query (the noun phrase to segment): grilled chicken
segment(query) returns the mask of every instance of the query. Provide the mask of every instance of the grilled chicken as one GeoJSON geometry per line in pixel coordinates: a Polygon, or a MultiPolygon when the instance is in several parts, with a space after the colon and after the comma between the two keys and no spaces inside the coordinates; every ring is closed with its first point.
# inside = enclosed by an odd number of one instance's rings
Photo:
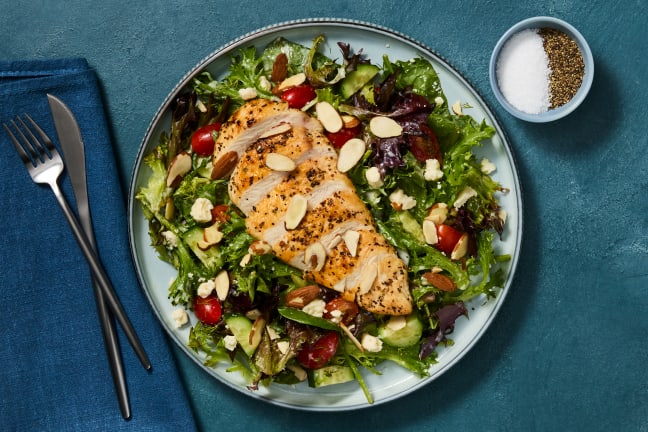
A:
{"type": "Polygon", "coordinates": [[[290,109],[284,104],[258,99],[244,105],[223,127],[217,140],[214,155],[214,165],[225,155],[236,155],[236,163],[230,176],[229,195],[233,202],[246,216],[246,229],[252,236],[268,243],[277,257],[304,272],[305,277],[321,285],[341,292],[343,297],[374,313],[390,315],[406,315],[412,312],[412,300],[408,284],[406,267],[382,235],[378,233],[370,213],[360,198],[348,177],[337,170],[337,153],[323,133],[321,123],[299,110],[290,109]],[[296,195],[306,198],[307,208],[295,228],[287,228],[288,209],[296,195]],[[294,164],[293,169],[279,170],[268,166],[267,159],[271,153],[288,157],[294,164]]]}

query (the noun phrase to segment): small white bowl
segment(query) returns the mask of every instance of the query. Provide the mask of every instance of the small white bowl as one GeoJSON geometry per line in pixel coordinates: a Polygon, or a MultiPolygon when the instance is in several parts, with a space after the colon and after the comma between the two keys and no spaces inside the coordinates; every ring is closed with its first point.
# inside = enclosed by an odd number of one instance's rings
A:
{"type": "Polygon", "coordinates": [[[553,121],[564,117],[575,110],[583,101],[590,90],[594,74],[594,63],[592,53],[584,37],[571,25],[557,18],[542,16],[525,19],[512,26],[498,41],[492,53],[489,68],[490,83],[495,96],[498,101],[509,113],[518,118],[526,121],[539,123],[553,121]],[[497,65],[500,53],[506,42],[514,35],[526,29],[540,29],[542,28],[551,28],[561,31],[575,41],[582,55],[585,67],[583,80],[579,89],[572,99],[562,106],[536,114],[527,113],[512,105],[503,95],[499,87],[497,73],[497,65]]]}

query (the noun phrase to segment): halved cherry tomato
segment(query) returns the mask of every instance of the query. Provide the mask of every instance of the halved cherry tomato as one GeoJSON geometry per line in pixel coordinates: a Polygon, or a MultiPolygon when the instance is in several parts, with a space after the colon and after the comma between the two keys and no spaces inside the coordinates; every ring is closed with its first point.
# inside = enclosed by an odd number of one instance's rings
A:
{"type": "Polygon", "coordinates": [[[229,206],[225,204],[220,204],[213,207],[211,211],[212,221],[216,222],[226,222],[231,218],[227,213],[229,209],[229,206]]]}
{"type": "Polygon", "coordinates": [[[334,133],[326,132],[327,137],[331,143],[335,148],[340,148],[349,140],[356,137],[360,132],[360,126],[349,128],[343,128],[339,131],[334,133]]]}
{"type": "Polygon", "coordinates": [[[462,236],[462,232],[449,225],[445,224],[438,224],[436,227],[437,232],[438,242],[435,246],[444,253],[449,256],[451,255],[454,248],[457,243],[462,236]]]}
{"type": "Polygon", "coordinates": [[[422,135],[411,136],[409,141],[410,145],[410,150],[417,160],[424,162],[429,159],[436,158],[442,164],[442,156],[437,138],[431,128],[424,124],[420,124],[420,130],[425,133],[422,135]]]}
{"type": "Polygon", "coordinates": [[[192,150],[197,154],[204,156],[212,155],[215,144],[213,134],[213,132],[218,132],[221,127],[221,123],[212,123],[204,126],[195,131],[192,136],[191,139],[192,150]]]}
{"type": "Polygon", "coordinates": [[[215,325],[220,321],[222,314],[222,310],[220,302],[217,297],[211,296],[204,298],[197,296],[194,299],[193,305],[194,313],[199,320],[205,324],[210,325],[215,325]]]}
{"type": "Polygon", "coordinates": [[[336,353],[339,341],[339,334],[335,331],[329,331],[317,339],[314,343],[310,344],[304,345],[297,355],[297,359],[302,366],[308,369],[317,369],[326,365],[336,353]]]}
{"type": "Polygon", "coordinates": [[[289,107],[300,109],[317,96],[312,86],[305,84],[300,85],[296,86],[288,89],[282,93],[281,98],[283,101],[288,102],[289,107]]]}
{"type": "Polygon", "coordinates": [[[336,297],[328,302],[325,306],[323,318],[331,320],[336,320],[336,322],[341,322],[346,325],[352,322],[359,313],[359,309],[356,303],[346,300],[341,297],[336,297]]]}

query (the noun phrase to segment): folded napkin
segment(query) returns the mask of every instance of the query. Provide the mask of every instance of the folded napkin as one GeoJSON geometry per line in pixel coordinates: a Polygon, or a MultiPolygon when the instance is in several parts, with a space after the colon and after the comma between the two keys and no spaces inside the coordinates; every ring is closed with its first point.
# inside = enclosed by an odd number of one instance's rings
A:
{"type": "MultiPolygon", "coordinates": [[[[0,122],[6,122],[20,114],[29,113],[54,141],[58,142],[46,95],[50,93],[62,99],[76,115],[86,147],[87,173],[90,203],[99,255],[121,301],[147,351],[153,366],[152,372],[144,370],[118,325],[120,341],[133,417],[126,422],[121,416],[105,351],[87,264],[49,187],[33,183],[4,131],[0,129],[0,226],[2,241],[0,260],[3,275],[0,282],[0,431],[122,430],[183,431],[195,430],[196,426],[165,335],[138,283],[132,264],[127,236],[126,201],[121,189],[96,75],[84,59],[63,59],[59,60],[0,62],[0,122]]],[[[73,194],[67,176],[59,182],[73,207],[73,194]]]]}

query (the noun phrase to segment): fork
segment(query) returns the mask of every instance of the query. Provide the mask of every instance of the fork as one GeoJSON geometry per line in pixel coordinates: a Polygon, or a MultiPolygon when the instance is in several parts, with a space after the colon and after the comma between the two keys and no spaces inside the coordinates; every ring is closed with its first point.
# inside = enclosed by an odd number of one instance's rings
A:
{"type": "Polygon", "coordinates": [[[14,129],[15,134],[7,124],[3,123],[4,128],[15,147],[30,176],[35,183],[49,185],[62,209],[83,253],[89,264],[90,268],[105,296],[108,305],[121,325],[127,337],[140,361],[147,370],[151,368],[150,361],[105,272],[86,235],[76,217],[70,208],[58,184],[58,180],[64,169],[64,163],[52,141],[34,120],[26,113],[24,116],[29,124],[19,116],[10,122],[14,129]],[[39,135],[40,139],[35,135],[32,129],[39,135]]]}

